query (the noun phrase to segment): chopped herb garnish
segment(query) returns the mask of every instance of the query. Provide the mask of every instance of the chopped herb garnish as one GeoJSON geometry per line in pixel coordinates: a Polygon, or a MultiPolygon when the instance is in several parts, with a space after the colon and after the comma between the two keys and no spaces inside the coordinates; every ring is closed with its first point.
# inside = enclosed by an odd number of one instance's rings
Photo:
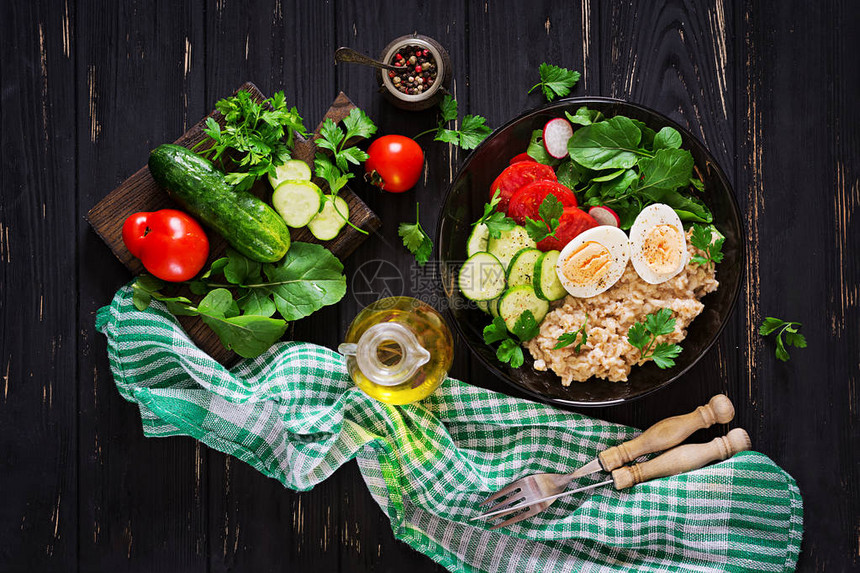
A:
{"type": "Polygon", "coordinates": [[[588,336],[586,330],[588,318],[588,314],[586,313],[585,319],[580,328],[575,331],[562,334],[559,338],[557,343],[554,347],[554,349],[559,349],[567,347],[575,343],[574,352],[579,353],[583,345],[587,342],[588,336]],[[577,343],[577,338],[579,338],[579,342],[577,343]]]}

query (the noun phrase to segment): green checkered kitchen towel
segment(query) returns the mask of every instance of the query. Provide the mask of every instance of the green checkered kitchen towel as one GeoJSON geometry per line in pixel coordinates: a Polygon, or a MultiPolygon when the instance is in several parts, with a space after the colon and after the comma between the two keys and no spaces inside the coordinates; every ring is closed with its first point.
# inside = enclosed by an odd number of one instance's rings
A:
{"type": "Polygon", "coordinates": [[[514,479],[535,472],[567,472],[592,459],[604,448],[635,436],[636,430],[481,389],[450,378],[422,403],[398,407],[375,402],[352,385],[340,355],[318,345],[280,342],[258,358],[244,360],[231,369],[224,368],[193,344],[171,314],[157,301],[142,313],[132,306],[132,291],[127,285],[98,313],[97,328],[107,336],[110,365],[122,397],[138,405],[147,437],[186,435],[240,459],[292,489],[307,490],[330,475],[342,464],[354,458],[372,495],[389,518],[394,535],[452,571],[792,571],[796,565],[802,533],[802,501],[794,480],[764,455],[746,451],[726,461],[688,474],[651,481],[620,493],[609,487],[559,500],[542,514],[502,531],[487,531],[485,523],[468,521],[478,513],[478,502],[514,479]]]}

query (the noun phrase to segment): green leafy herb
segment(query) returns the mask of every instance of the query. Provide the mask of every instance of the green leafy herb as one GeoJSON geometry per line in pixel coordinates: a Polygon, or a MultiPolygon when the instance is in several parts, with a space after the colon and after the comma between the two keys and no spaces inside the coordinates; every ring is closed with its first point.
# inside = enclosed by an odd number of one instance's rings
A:
{"type": "Polygon", "coordinates": [[[569,94],[572,87],[580,80],[580,73],[577,71],[572,71],[565,68],[548,64],[544,62],[539,66],[540,82],[531,88],[528,93],[530,93],[540,86],[544,94],[548,101],[552,101],[556,97],[563,97],[569,94]]]}
{"type": "Polygon", "coordinates": [[[489,236],[495,238],[499,238],[502,232],[510,231],[516,224],[514,220],[508,217],[502,212],[496,210],[496,206],[500,203],[501,200],[499,188],[494,193],[490,203],[484,205],[483,214],[481,218],[475,222],[472,226],[483,224],[488,228],[489,236]]]}
{"type": "Polygon", "coordinates": [[[768,336],[776,332],[776,348],[775,355],[780,361],[787,362],[790,358],[786,349],[786,345],[798,348],[805,348],[807,344],[805,337],[797,331],[803,325],[798,322],[791,322],[772,317],[766,317],[763,321],[759,329],[759,333],[763,336],[768,336]]]}
{"type": "Polygon", "coordinates": [[[289,159],[296,134],[307,134],[302,120],[295,106],[288,110],[283,92],[278,92],[268,99],[258,102],[254,101],[248,92],[240,91],[235,95],[216,102],[216,109],[225,117],[225,124],[223,128],[211,117],[207,119],[204,133],[210,138],[197,145],[211,140],[213,145],[197,154],[209,158],[214,162],[221,160],[222,167],[225,154],[236,163],[236,169],[226,174],[226,180],[240,190],[247,190],[258,179],[266,175],[274,175],[275,168],[289,159]]]}
{"type": "Polygon", "coordinates": [[[624,116],[616,116],[607,120],[589,125],[576,130],[568,142],[568,148],[572,159],[584,167],[596,170],[606,169],[633,168],[641,156],[650,157],[651,153],[640,147],[642,132],[631,119],[624,116]]]}
{"type": "Polygon", "coordinates": [[[680,149],[682,142],[682,138],[679,132],[673,128],[667,126],[661,129],[654,137],[653,146],[654,150],[663,149],[680,149]]]}
{"type": "Polygon", "coordinates": [[[574,352],[579,353],[582,346],[587,342],[588,336],[586,330],[588,318],[588,314],[586,314],[585,320],[578,330],[571,332],[562,334],[559,338],[557,343],[554,347],[554,349],[559,349],[567,347],[575,343],[574,352]],[[579,342],[577,343],[577,338],[579,338],[579,342]]]}
{"type": "Polygon", "coordinates": [[[538,210],[541,220],[535,220],[527,217],[525,227],[529,235],[536,243],[548,237],[554,237],[559,225],[560,218],[563,212],[564,207],[555,195],[550,193],[543,200],[538,210]]]}
{"type": "Polygon", "coordinates": [[[701,225],[697,224],[692,226],[691,242],[693,246],[705,253],[705,256],[697,254],[691,257],[691,261],[696,263],[701,266],[705,266],[712,262],[716,264],[723,260],[722,247],[726,238],[719,234],[712,226],[701,225]]]}
{"type": "Polygon", "coordinates": [[[594,110],[590,110],[584,106],[579,108],[578,107],[576,114],[571,115],[569,112],[565,112],[566,117],[571,123],[581,125],[590,125],[603,119],[603,115],[601,112],[594,110]]]}
{"type": "Polygon", "coordinates": [[[633,324],[628,331],[628,342],[641,351],[641,361],[652,359],[659,368],[664,369],[675,366],[674,359],[681,353],[682,347],[676,344],[662,343],[655,344],[657,337],[670,334],[674,331],[676,322],[672,315],[672,310],[668,308],[663,308],[655,313],[647,315],[644,321],[633,324]]]}
{"type": "Polygon", "coordinates": [[[496,352],[496,356],[501,362],[508,363],[515,368],[521,367],[524,362],[524,356],[521,343],[536,337],[539,332],[539,325],[531,311],[525,310],[518,318],[513,328],[513,334],[509,331],[503,318],[495,317],[492,323],[484,328],[483,335],[485,343],[489,345],[499,342],[501,343],[496,352]]]}
{"type": "Polygon", "coordinates": [[[432,241],[420,224],[419,211],[419,204],[416,202],[416,221],[414,224],[406,223],[400,223],[398,230],[398,235],[402,238],[404,246],[414,255],[417,262],[422,266],[428,262],[432,249],[432,241]]]}
{"type": "MultiPolygon", "coordinates": [[[[314,162],[315,175],[329,183],[330,194],[326,195],[326,199],[333,201],[339,192],[353,176],[349,171],[350,165],[359,165],[368,159],[368,154],[356,146],[347,145],[353,137],[368,138],[376,132],[377,128],[370,118],[360,108],[353,108],[343,122],[344,129],[340,127],[330,118],[326,118],[320,129],[320,137],[315,140],[316,147],[329,151],[331,156],[321,152],[316,154],[314,162]]],[[[348,220],[339,210],[334,209],[351,227],[364,234],[369,234],[365,230],[358,227],[348,220]]]]}
{"type": "Polygon", "coordinates": [[[294,242],[284,259],[276,263],[261,265],[228,248],[228,256],[215,261],[199,279],[189,283],[192,292],[203,297],[197,304],[185,297],[171,297],[161,293],[167,284],[151,276],[143,275],[133,283],[133,302],[138,310],[145,310],[153,299],[163,302],[174,315],[197,315],[216,333],[224,346],[244,357],[256,357],[266,350],[284,334],[288,321],[297,320],[340,300],[346,292],[346,281],[340,261],[321,245],[298,242],[294,242]],[[223,276],[226,284],[215,281],[217,276],[223,276]],[[282,318],[271,318],[277,312],[282,318]],[[238,298],[234,300],[234,290],[238,298]]]}
{"type": "Polygon", "coordinates": [[[554,166],[560,163],[560,160],[551,156],[547,151],[544,145],[542,137],[542,130],[538,129],[533,131],[529,145],[526,152],[533,159],[539,163],[547,165],[554,166]]]}
{"type": "Polygon", "coordinates": [[[450,95],[446,94],[440,104],[440,119],[437,127],[414,136],[416,138],[427,133],[435,132],[434,140],[456,145],[465,150],[475,149],[492,131],[485,123],[485,118],[479,115],[465,115],[459,130],[446,128],[449,122],[458,120],[458,105],[455,99],[450,95]]]}

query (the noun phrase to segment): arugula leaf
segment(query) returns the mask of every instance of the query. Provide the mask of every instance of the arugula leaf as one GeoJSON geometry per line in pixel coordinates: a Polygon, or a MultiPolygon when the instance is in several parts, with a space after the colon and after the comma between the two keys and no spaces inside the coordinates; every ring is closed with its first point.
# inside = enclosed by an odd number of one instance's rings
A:
{"type": "Polygon", "coordinates": [[[641,351],[641,361],[652,359],[658,368],[665,369],[675,365],[674,359],[683,351],[680,345],[662,342],[654,345],[658,336],[671,334],[674,330],[676,322],[672,315],[672,310],[668,308],[663,308],[655,313],[647,315],[644,321],[635,323],[628,329],[628,343],[641,351]]]}
{"type": "Polygon", "coordinates": [[[673,128],[667,126],[661,129],[655,136],[653,143],[653,147],[655,151],[659,149],[680,149],[682,142],[682,138],[679,132],[673,128]]]}
{"type": "Polygon", "coordinates": [[[430,132],[435,132],[434,140],[456,145],[465,150],[474,149],[491,133],[491,129],[485,125],[485,118],[478,115],[465,115],[460,130],[452,130],[445,127],[449,122],[458,119],[458,104],[450,94],[446,94],[440,104],[441,117],[437,128],[417,134],[415,138],[430,132]]]}
{"type": "Polygon", "coordinates": [[[642,156],[651,156],[648,152],[640,148],[642,133],[629,117],[617,116],[610,119],[589,125],[576,130],[568,142],[568,148],[571,158],[584,167],[597,170],[608,169],[630,168],[636,165],[642,156]]]}
{"type": "Polygon", "coordinates": [[[568,112],[565,112],[566,117],[571,123],[585,126],[586,125],[590,125],[599,121],[603,118],[603,114],[600,112],[595,110],[591,110],[584,106],[579,108],[578,107],[576,114],[572,115],[568,112]]]}
{"type": "Polygon", "coordinates": [[[282,337],[287,328],[287,323],[282,320],[253,315],[246,315],[227,317],[217,314],[205,314],[201,313],[202,321],[215,332],[224,346],[242,356],[248,358],[255,358],[264,352],[282,337]]]}
{"type": "Polygon", "coordinates": [[[254,261],[244,256],[232,249],[227,248],[227,263],[223,268],[223,274],[226,280],[231,283],[236,285],[240,285],[244,283],[259,281],[261,280],[261,270],[262,266],[260,262],[254,261]]]}
{"type": "Polygon", "coordinates": [[[560,160],[551,156],[547,151],[543,143],[542,136],[542,130],[538,129],[539,130],[533,130],[530,142],[526,152],[530,157],[539,163],[547,165],[554,166],[558,164],[560,160]]]}
{"type": "Polygon", "coordinates": [[[643,180],[639,188],[640,192],[644,191],[649,188],[672,190],[687,184],[691,178],[694,161],[691,153],[687,150],[675,149],[661,149],[656,151],[654,156],[640,159],[639,165],[643,180]]]}
{"type": "Polygon", "coordinates": [[[414,255],[417,262],[422,266],[429,260],[432,249],[432,242],[429,237],[420,224],[419,211],[419,204],[416,203],[416,224],[400,223],[398,230],[398,234],[403,240],[404,246],[414,255]]]}
{"type": "Polygon", "coordinates": [[[264,265],[263,270],[269,282],[261,285],[244,285],[250,287],[264,287],[270,290],[278,311],[285,320],[292,321],[309,315],[325,306],[337,303],[346,293],[346,279],[343,273],[343,265],[330,251],[321,245],[299,242],[293,242],[284,259],[277,263],[264,265]]]}
{"type": "Polygon", "coordinates": [[[530,93],[540,86],[548,101],[552,101],[556,97],[563,97],[569,94],[572,87],[580,80],[580,73],[577,71],[572,71],[565,68],[548,64],[545,62],[539,66],[540,82],[531,88],[527,93],[530,93]]]}
{"type": "Polygon", "coordinates": [[[526,218],[525,227],[529,235],[535,242],[539,242],[544,239],[551,236],[555,236],[564,207],[555,195],[551,193],[545,197],[540,206],[538,212],[541,219],[537,220],[526,218]]]}
{"type": "Polygon", "coordinates": [[[642,196],[650,202],[657,203],[665,203],[674,209],[682,221],[692,221],[706,223],[711,223],[713,219],[711,212],[702,202],[694,197],[686,197],[677,192],[679,191],[653,188],[650,188],[642,192],[642,196]]]}
{"type": "Polygon", "coordinates": [[[586,329],[588,320],[588,314],[586,313],[585,319],[580,328],[573,332],[565,333],[559,336],[557,344],[554,347],[554,349],[559,349],[567,347],[575,343],[574,350],[578,354],[582,347],[587,341],[588,337],[586,329]],[[578,337],[580,339],[578,343],[576,343],[578,337]]]}
{"type": "Polygon", "coordinates": [[[275,304],[271,297],[271,293],[264,287],[251,289],[236,301],[243,314],[270,317],[275,313],[277,309],[275,304]]]}
{"type": "Polygon", "coordinates": [[[556,171],[558,182],[574,191],[581,183],[589,181],[595,172],[582,166],[573,160],[569,159],[559,165],[556,171]]]}
{"type": "Polygon", "coordinates": [[[791,359],[785,345],[793,346],[797,348],[804,348],[808,346],[805,337],[797,331],[802,325],[801,323],[785,321],[781,319],[772,317],[766,317],[759,328],[759,334],[765,337],[777,331],[775,356],[784,363],[791,359]]]}
{"type": "Polygon", "coordinates": [[[712,262],[716,264],[723,260],[722,247],[726,238],[720,234],[712,226],[708,226],[696,224],[692,226],[691,242],[693,246],[700,250],[705,252],[704,256],[696,254],[691,257],[691,261],[703,266],[712,262]]]}

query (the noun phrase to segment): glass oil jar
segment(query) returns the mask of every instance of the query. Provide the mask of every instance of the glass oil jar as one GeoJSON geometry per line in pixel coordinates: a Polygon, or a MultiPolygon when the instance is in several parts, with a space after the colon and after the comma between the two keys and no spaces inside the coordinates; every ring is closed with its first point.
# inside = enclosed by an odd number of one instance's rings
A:
{"type": "Polygon", "coordinates": [[[430,395],[445,379],[453,361],[453,340],[450,330],[441,315],[427,303],[410,297],[392,297],[379,300],[364,308],[353,320],[348,330],[345,341],[337,350],[345,356],[350,376],[359,388],[373,398],[389,404],[400,405],[418,401],[430,395]]]}

